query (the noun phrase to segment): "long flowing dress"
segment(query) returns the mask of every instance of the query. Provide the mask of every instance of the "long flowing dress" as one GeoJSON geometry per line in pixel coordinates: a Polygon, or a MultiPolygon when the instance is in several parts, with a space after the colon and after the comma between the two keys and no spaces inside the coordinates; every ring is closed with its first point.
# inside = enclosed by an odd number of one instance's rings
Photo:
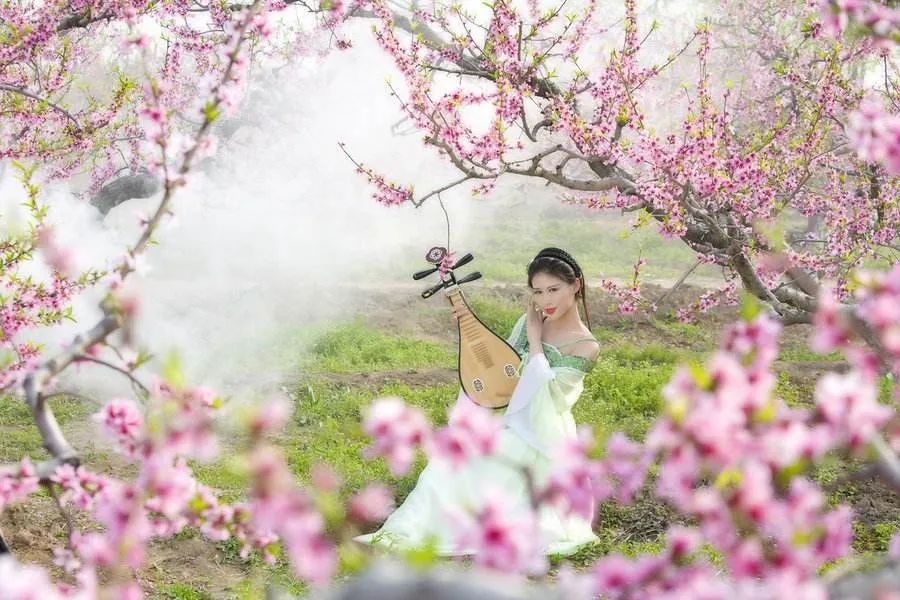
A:
{"type": "MultiPolygon", "coordinates": [[[[393,548],[413,548],[430,542],[439,555],[473,554],[471,550],[457,546],[452,515],[481,506],[486,490],[500,488],[510,501],[509,511],[528,510],[530,503],[526,481],[518,465],[528,465],[536,482],[545,480],[552,466],[553,451],[568,439],[576,437],[576,425],[571,411],[583,390],[583,379],[596,363],[583,357],[564,355],[560,348],[544,342],[543,352],[530,358],[525,323],[525,315],[521,315],[507,340],[523,359],[520,378],[504,415],[505,426],[500,433],[496,452],[492,455],[472,460],[459,470],[440,460],[431,460],[421,473],[414,488],[403,502],[387,519],[378,531],[357,537],[358,541],[393,548]]],[[[569,516],[550,506],[542,506],[537,516],[540,534],[546,554],[571,554],[583,545],[597,539],[591,528],[590,521],[577,516],[569,516]]],[[[461,390],[456,402],[472,402],[461,390]]]]}

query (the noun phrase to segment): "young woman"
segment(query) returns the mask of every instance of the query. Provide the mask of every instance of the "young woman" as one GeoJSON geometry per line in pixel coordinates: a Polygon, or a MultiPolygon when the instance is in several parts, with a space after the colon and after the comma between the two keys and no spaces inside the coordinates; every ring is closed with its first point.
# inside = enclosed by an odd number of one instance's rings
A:
{"type": "MultiPolygon", "coordinates": [[[[458,471],[440,461],[431,461],[421,473],[414,489],[377,532],[357,537],[359,541],[404,549],[432,542],[440,555],[472,554],[470,550],[459,546],[454,536],[454,516],[481,507],[491,489],[501,490],[511,516],[530,507],[528,486],[521,467],[526,467],[539,484],[551,471],[554,453],[565,441],[576,437],[576,427],[571,410],[583,390],[583,379],[595,364],[599,348],[590,331],[586,305],[583,273],[575,260],[566,252],[557,248],[544,248],[529,264],[527,272],[530,291],[526,312],[517,321],[508,340],[523,359],[520,379],[504,415],[505,427],[501,430],[496,454],[471,461],[458,471]],[[588,324],[583,323],[577,307],[579,298],[588,324]]],[[[588,520],[544,506],[538,514],[539,534],[546,554],[570,554],[582,545],[596,539],[588,520]]],[[[461,391],[456,403],[472,402],[461,391]]],[[[453,311],[457,319],[466,311],[464,307],[453,311]]]]}

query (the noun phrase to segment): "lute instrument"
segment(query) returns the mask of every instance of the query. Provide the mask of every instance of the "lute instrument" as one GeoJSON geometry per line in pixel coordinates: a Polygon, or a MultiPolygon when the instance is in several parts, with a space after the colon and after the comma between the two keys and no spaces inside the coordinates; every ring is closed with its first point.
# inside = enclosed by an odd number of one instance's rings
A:
{"type": "Polygon", "coordinates": [[[518,380],[518,368],[522,359],[504,338],[498,335],[480,320],[467,304],[460,286],[480,278],[482,273],[476,271],[457,279],[454,270],[471,262],[474,257],[467,253],[447,269],[442,270],[440,266],[448,254],[444,247],[434,247],[426,255],[426,261],[438,266],[413,274],[413,279],[418,280],[436,272],[440,272],[441,282],[422,292],[421,296],[427,299],[443,289],[449,302],[456,307],[465,306],[466,310],[458,319],[459,341],[458,371],[460,384],[465,394],[477,404],[490,408],[503,408],[508,404],[518,380]]]}

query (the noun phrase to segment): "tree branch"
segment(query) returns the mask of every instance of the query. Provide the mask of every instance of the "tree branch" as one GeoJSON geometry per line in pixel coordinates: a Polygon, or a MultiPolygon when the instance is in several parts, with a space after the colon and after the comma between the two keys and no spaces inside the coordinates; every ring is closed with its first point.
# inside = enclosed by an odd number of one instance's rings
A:
{"type": "Polygon", "coordinates": [[[63,115],[72,122],[77,132],[81,132],[82,129],[77,120],[77,119],[66,110],[58,105],[48,100],[21,88],[0,82],[0,90],[6,91],[18,94],[46,104],[63,115]]]}
{"type": "Polygon", "coordinates": [[[419,207],[429,198],[439,194],[465,182],[473,178],[472,176],[467,175],[463,177],[428,193],[417,201],[413,201],[414,206],[419,207]]]}

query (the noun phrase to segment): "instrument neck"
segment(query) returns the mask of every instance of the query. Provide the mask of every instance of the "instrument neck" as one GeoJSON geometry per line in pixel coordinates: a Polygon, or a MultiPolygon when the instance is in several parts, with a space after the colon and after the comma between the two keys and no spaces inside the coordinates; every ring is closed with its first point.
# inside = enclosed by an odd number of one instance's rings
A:
{"type": "MultiPolygon", "coordinates": [[[[462,293],[462,290],[457,286],[452,286],[446,289],[446,296],[453,307],[467,306],[462,293]]],[[[466,311],[459,319],[460,323],[466,323],[475,319],[475,318],[471,311],[466,311]]]]}

